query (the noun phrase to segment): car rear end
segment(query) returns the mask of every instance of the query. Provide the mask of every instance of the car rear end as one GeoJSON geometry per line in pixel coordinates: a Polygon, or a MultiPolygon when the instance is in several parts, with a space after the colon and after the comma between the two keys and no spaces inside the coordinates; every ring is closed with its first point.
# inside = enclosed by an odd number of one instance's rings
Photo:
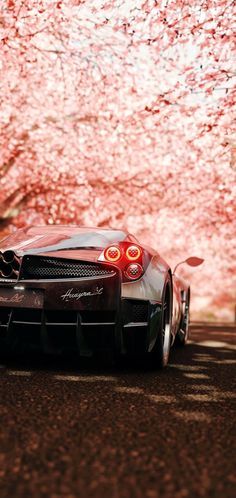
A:
{"type": "Polygon", "coordinates": [[[98,351],[114,351],[118,354],[132,354],[148,352],[153,341],[153,333],[150,327],[150,322],[154,323],[155,314],[159,309],[155,283],[157,275],[150,264],[152,257],[148,250],[131,241],[119,241],[104,247],[90,247],[60,248],[50,245],[45,253],[34,247],[27,251],[28,242],[22,253],[9,249],[2,250],[0,254],[0,342],[8,348],[17,352],[27,349],[40,350],[46,353],[57,353],[77,351],[81,356],[89,356],[98,351]]]}
{"type": "Polygon", "coordinates": [[[1,344],[10,349],[18,352],[26,349],[41,350],[47,353],[60,353],[66,351],[78,351],[81,356],[88,356],[98,350],[120,348],[119,330],[121,293],[121,274],[119,268],[106,262],[96,262],[39,255],[26,255],[20,258],[12,252],[11,261],[5,262],[5,252],[0,255],[0,332],[1,344]]]}

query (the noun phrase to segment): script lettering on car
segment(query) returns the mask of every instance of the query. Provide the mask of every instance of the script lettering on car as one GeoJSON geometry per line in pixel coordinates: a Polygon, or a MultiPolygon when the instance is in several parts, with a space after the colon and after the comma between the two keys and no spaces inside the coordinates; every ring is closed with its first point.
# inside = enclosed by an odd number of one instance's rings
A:
{"type": "Polygon", "coordinates": [[[80,291],[80,292],[76,289],[72,288],[68,289],[64,294],[60,296],[62,300],[67,302],[71,300],[78,300],[82,298],[83,297],[90,297],[98,295],[101,295],[103,292],[103,287],[99,288],[100,287],[96,287],[93,291],[88,291],[90,292],[84,291],[80,291]]]}

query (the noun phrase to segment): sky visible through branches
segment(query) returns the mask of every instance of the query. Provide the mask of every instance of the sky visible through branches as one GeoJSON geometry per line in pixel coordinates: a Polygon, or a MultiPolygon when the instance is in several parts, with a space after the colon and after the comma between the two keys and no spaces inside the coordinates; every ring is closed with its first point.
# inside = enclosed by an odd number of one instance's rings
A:
{"type": "Polygon", "coordinates": [[[234,1],[212,0],[204,1],[104,0],[3,0],[0,5],[0,182],[0,216],[4,230],[13,230],[26,224],[58,223],[120,227],[125,227],[143,241],[159,250],[172,265],[190,255],[197,255],[206,259],[203,267],[182,271],[192,282],[194,318],[233,319],[233,311],[236,300],[236,120],[235,116],[236,74],[236,9],[234,1]]]}

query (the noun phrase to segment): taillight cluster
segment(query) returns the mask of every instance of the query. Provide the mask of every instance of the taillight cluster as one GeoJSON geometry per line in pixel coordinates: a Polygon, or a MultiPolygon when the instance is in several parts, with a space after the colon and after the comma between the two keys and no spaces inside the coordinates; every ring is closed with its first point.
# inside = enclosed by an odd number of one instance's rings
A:
{"type": "Polygon", "coordinates": [[[104,252],[104,260],[111,263],[118,263],[125,277],[125,280],[135,280],[139,279],[142,275],[144,271],[142,264],[142,249],[138,246],[134,244],[124,244],[116,245],[112,245],[107,247],[104,252]]]}

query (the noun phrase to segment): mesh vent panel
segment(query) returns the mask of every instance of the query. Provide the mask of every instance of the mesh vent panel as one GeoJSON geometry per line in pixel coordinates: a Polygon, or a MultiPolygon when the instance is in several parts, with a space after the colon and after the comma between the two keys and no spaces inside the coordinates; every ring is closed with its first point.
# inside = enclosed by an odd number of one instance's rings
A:
{"type": "Polygon", "coordinates": [[[100,264],[69,260],[53,258],[37,257],[30,256],[23,259],[23,260],[20,278],[27,279],[47,279],[66,278],[91,278],[99,276],[110,276],[115,274],[115,272],[112,268],[105,267],[100,264]]]}
{"type": "Polygon", "coordinates": [[[132,321],[137,322],[146,322],[148,319],[148,307],[147,303],[138,303],[132,305],[132,321]]]}

